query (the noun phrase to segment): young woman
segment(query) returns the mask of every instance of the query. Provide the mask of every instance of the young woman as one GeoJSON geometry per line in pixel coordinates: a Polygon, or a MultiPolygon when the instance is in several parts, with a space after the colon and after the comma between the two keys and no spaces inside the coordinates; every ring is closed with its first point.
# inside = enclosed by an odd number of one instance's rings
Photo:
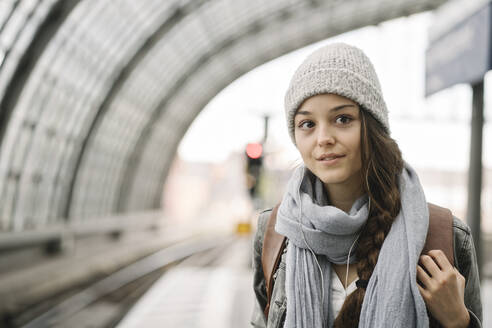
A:
{"type": "Polygon", "coordinates": [[[424,192],[412,167],[403,160],[397,144],[390,136],[388,113],[379,82],[371,62],[359,48],[337,42],[317,50],[304,61],[293,76],[285,98],[285,109],[289,133],[303,160],[303,165],[294,171],[278,211],[275,230],[288,238],[277,272],[267,318],[264,313],[267,300],[261,257],[265,226],[272,210],[260,213],[254,244],[254,287],[257,303],[251,322],[256,327],[428,327],[430,323],[438,323],[445,327],[480,327],[482,313],[476,256],[470,230],[461,220],[453,217],[454,268],[440,249],[421,256],[428,229],[429,214],[424,192]]]}

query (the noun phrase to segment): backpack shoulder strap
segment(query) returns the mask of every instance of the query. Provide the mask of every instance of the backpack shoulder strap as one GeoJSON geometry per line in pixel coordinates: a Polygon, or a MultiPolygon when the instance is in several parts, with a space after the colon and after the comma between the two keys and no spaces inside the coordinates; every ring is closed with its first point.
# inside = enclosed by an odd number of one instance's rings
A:
{"type": "Polygon", "coordinates": [[[273,278],[275,272],[279,265],[282,253],[285,246],[286,237],[277,233],[274,228],[276,223],[277,213],[280,204],[277,204],[273,209],[266,226],[262,250],[262,265],[265,278],[267,295],[267,304],[264,311],[266,318],[268,315],[273,288],[274,283],[273,278]]]}
{"type": "MultiPolygon", "coordinates": [[[[429,227],[425,243],[422,254],[427,254],[429,250],[438,249],[443,251],[450,263],[454,266],[454,255],[453,230],[452,226],[453,218],[452,214],[450,210],[428,202],[429,216],[429,227]]],[[[266,318],[268,315],[274,282],[273,276],[279,265],[282,253],[286,243],[286,237],[277,233],[274,228],[275,226],[278,208],[280,204],[277,204],[273,209],[266,226],[262,252],[262,265],[266,284],[267,298],[267,304],[264,311],[266,318]]]]}
{"type": "Polygon", "coordinates": [[[454,253],[453,230],[452,226],[453,222],[453,217],[451,212],[449,209],[441,207],[431,203],[428,203],[429,213],[429,227],[424,248],[421,254],[427,254],[429,250],[438,249],[443,251],[450,263],[454,266],[454,253]]]}

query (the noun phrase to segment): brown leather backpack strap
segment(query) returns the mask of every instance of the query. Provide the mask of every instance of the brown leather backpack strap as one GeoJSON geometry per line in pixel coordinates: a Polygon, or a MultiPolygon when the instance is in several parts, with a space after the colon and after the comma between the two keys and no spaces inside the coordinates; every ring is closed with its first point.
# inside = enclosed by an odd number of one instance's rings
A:
{"type": "Polygon", "coordinates": [[[278,204],[273,209],[266,226],[262,250],[262,265],[265,278],[267,295],[267,304],[264,311],[266,318],[268,315],[273,288],[274,283],[273,279],[274,273],[278,267],[281,259],[282,251],[285,246],[286,237],[277,233],[275,230],[275,225],[277,216],[277,212],[280,204],[278,204]]]}
{"type": "Polygon", "coordinates": [[[452,228],[453,218],[452,214],[449,209],[441,207],[431,203],[428,203],[429,213],[429,227],[424,248],[421,254],[427,254],[429,250],[438,249],[443,251],[451,264],[454,266],[454,257],[453,226],[452,228]]]}

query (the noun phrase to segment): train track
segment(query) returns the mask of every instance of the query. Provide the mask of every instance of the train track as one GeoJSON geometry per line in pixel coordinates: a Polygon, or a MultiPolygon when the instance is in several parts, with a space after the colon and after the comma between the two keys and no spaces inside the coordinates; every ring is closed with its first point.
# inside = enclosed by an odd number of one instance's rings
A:
{"type": "Polygon", "coordinates": [[[207,266],[213,264],[236,238],[232,236],[218,238],[204,237],[175,244],[144,258],[97,281],[73,288],[48,299],[38,304],[33,305],[5,320],[6,327],[42,328],[47,327],[114,327],[134,303],[171,267],[178,265],[187,265],[191,263],[195,266],[207,266]]]}

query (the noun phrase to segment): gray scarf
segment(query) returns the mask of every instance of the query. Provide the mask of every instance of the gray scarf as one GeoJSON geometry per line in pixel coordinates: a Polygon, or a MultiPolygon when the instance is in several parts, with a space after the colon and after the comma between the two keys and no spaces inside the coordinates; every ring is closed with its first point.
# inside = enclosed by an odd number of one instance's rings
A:
{"type": "MultiPolygon", "coordinates": [[[[286,285],[287,309],[285,327],[332,327],[334,320],[330,301],[331,263],[340,264],[346,263],[350,248],[355,243],[359,232],[367,220],[368,214],[367,194],[356,200],[348,214],[341,210],[328,204],[328,199],[322,182],[305,168],[300,166],[293,174],[288,184],[287,190],[278,211],[276,231],[289,239],[286,262],[286,285]]],[[[400,178],[401,210],[395,219],[381,249],[377,263],[367,286],[359,321],[359,327],[428,327],[429,323],[425,304],[416,285],[416,268],[420,253],[424,245],[428,227],[428,209],[424,194],[415,171],[406,163],[400,178]]],[[[348,262],[353,264],[357,260],[352,249],[348,262]]]]}

